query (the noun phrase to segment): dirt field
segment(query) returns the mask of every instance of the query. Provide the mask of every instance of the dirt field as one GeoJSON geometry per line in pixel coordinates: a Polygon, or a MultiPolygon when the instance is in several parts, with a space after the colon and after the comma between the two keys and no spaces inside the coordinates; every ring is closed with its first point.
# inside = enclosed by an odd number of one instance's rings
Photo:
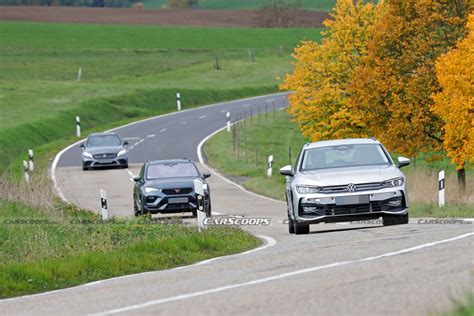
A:
{"type": "MultiPolygon", "coordinates": [[[[215,27],[255,27],[256,23],[256,12],[248,10],[160,10],[148,9],[139,11],[135,9],[107,8],[63,7],[29,6],[0,6],[0,20],[7,21],[24,21],[47,22],[78,23],[121,24],[162,25],[181,25],[215,27]]],[[[323,20],[328,17],[327,13],[315,11],[305,11],[300,18],[301,22],[301,27],[317,27],[321,26],[323,20]]]]}

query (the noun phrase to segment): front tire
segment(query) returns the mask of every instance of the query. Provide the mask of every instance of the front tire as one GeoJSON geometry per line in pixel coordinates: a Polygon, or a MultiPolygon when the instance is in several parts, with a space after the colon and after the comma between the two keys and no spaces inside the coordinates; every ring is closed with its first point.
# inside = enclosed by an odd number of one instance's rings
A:
{"type": "Polygon", "coordinates": [[[295,224],[290,215],[288,213],[288,230],[290,234],[295,234],[295,224]]]}
{"type": "Polygon", "coordinates": [[[295,221],[294,226],[294,230],[296,235],[307,234],[309,234],[310,230],[310,225],[308,224],[300,223],[296,223],[295,221]]]}
{"type": "Polygon", "coordinates": [[[408,224],[409,222],[409,217],[408,213],[404,215],[391,215],[383,216],[383,226],[388,226],[399,225],[408,224]]]}

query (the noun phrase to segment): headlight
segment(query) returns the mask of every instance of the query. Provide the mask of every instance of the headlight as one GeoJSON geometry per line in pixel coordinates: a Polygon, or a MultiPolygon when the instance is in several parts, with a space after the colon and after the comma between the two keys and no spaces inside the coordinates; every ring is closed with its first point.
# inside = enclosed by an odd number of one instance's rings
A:
{"type": "Polygon", "coordinates": [[[321,187],[315,186],[296,186],[296,189],[299,194],[310,194],[319,192],[321,189],[321,187]]]}
{"type": "Polygon", "coordinates": [[[118,152],[117,156],[121,156],[125,155],[127,151],[124,149],[125,150],[120,150],[122,151],[118,152]]]}
{"type": "Polygon", "coordinates": [[[150,187],[145,187],[144,189],[146,193],[157,192],[161,192],[161,189],[154,188],[150,187]]]}
{"type": "Polygon", "coordinates": [[[404,183],[404,179],[400,177],[401,178],[396,178],[385,181],[384,184],[385,187],[393,187],[402,186],[404,183]]]}
{"type": "Polygon", "coordinates": [[[91,154],[87,152],[84,152],[82,153],[83,157],[93,159],[93,158],[92,154],[91,154]]]}

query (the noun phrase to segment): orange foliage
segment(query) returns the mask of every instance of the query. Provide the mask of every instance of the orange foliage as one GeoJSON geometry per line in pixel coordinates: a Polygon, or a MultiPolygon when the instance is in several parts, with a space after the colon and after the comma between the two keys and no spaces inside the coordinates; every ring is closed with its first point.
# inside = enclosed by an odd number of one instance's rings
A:
{"type": "Polygon", "coordinates": [[[303,135],[314,141],[325,139],[361,136],[365,134],[365,126],[364,119],[351,110],[349,103],[350,94],[348,90],[348,85],[354,70],[361,60],[367,53],[366,45],[372,25],[376,22],[383,11],[383,0],[377,5],[360,0],[338,0],[331,15],[333,19],[324,21],[327,31],[323,32],[324,39],[321,44],[310,41],[304,41],[296,48],[293,56],[295,60],[293,73],[287,75],[280,88],[295,91],[289,96],[290,104],[289,111],[300,125],[303,135]]]}
{"type": "Polygon", "coordinates": [[[415,156],[421,152],[440,149],[443,137],[440,120],[431,110],[433,102],[432,95],[440,90],[435,73],[435,59],[449,50],[465,32],[465,25],[470,6],[469,0],[450,1],[436,0],[392,0],[387,3],[387,10],[373,29],[373,33],[367,44],[368,52],[361,65],[355,70],[350,89],[352,108],[364,117],[369,131],[387,145],[389,150],[409,156],[415,156]]]}
{"type": "Polygon", "coordinates": [[[443,129],[445,134],[443,144],[448,156],[459,170],[463,169],[466,161],[474,162],[474,13],[469,16],[468,28],[469,32],[466,38],[458,43],[455,49],[440,57],[436,62],[436,72],[437,78],[442,90],[433,97],[435,102],[432,108],[434,112],[443,120],[444,124],[443,129]]]}

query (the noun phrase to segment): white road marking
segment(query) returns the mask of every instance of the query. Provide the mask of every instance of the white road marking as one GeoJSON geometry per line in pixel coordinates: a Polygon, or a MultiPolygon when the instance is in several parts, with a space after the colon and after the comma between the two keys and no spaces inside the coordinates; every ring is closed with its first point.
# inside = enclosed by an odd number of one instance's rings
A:
{"type": "Polygon", "coordinates": [[[187,121],[184,121],[179,124],[179,125],[183,125],[187,124],[187,121]]]}
{"type": "Polygon", "coordinates": [[[164,128],[160,130],[160,132],[164,132],[168,129],[166,128],[164,128]]]}
{"type": "Polygon", "coordinates": [[[135,147],[132,145],[133,146],[129,146],[128,150],[130,151],[131,150],[135,147]]]}
{"type": "Polygon", "coordinates": [[[245,104],[241,106],[245,108],[250,106],[252,104],[245,104]]]}
{"type": "Polygon", "coordinates": [[[227,109],[219,111],[222,113],[230,112],[229,111],[228,109],[227,109]]]}
{"type": "Polygon", "coordinates": [[[145,139],[141,139],[140,138],[139,143],[142,143],[144,140],[145,139]]]}
{"type": "Polygon", "coordinates": [[[275,102],[275,100],[273,99],[270,99],[266,100],[266,102],[275,102]]]}
{"type": "Polygon", "coordinates": [[[126,140],[136,140],[140,138],[138,137],[126,137],[122,139],[126,140]]]}
{"type": "Polygon", "coordinates": [[[396,251],[359,259],[345,261],[341,261],[333,263],[294,271],[280,274],[268,277],[245,282],[232,284],[228,285],[201,291],[164,298],[146,302],[141,304],[132,305],[103,312],[95,315],[107,315],[131,311],[147,307],[166,303],[170,302],[183,300],[195,297],[222,292],[233,289],[246,287],[269,282],[312,272],[323,270],[354,264],[378,260],[385,258],[413,252],[426,248],[450,242],[469,237],[474,235],[474,233],[468,233],[462,235],[442,240],[424,244],[396,251]]]}
{"type": "MultiPolygon", "coordinates": [[[[16,297],[5,299],[0,299],[0,304],[15,301],[37,297],[44,296],[56,293],[70,291],[79,288],[85,288],[93,286],[99,284],[123,279],[127,279],[139,276],[151,274],[161,273],[165,273],[169,271],[185,269],[210,263],[211,262],[227,258],[234,258],[260,251],[273,246],[277,244],[276,240],[272,237],[261,235],[255,235],[264,241],[264,244],[254,249],[249,250],[241,253],[213,258],[201,261],[185,266],[178,267],[159,271],[151,271],[127,275],[101,280],[96,281],[84,284],[73,287],[55,290],[52,291],[16,297]]],[[[218,213],[213,212],[214,215],[218,213]]]]}
{"type": "Polygon", "coordinates": [[[134,174],[128,169],[126,169],[126,170],[131,177],[133,178],[134,176],[134,174]]]}
{"type": "Polygon", "coordinates": [[[138,146],[139,144],[139,142],[136,142],[136,144],[135,142],[133,146],[138,146]]]}
{"type": "Polygon", "coordinates": [[[199,119],[203,119],[207,117],[207,115],[203,115],[199,117],[199,119]]]}
{"type": "Polygon", "coordinates": [[[155,134],[151,134],[146,136],[149,138],[152,138],[156,136],[155,134]]]}

